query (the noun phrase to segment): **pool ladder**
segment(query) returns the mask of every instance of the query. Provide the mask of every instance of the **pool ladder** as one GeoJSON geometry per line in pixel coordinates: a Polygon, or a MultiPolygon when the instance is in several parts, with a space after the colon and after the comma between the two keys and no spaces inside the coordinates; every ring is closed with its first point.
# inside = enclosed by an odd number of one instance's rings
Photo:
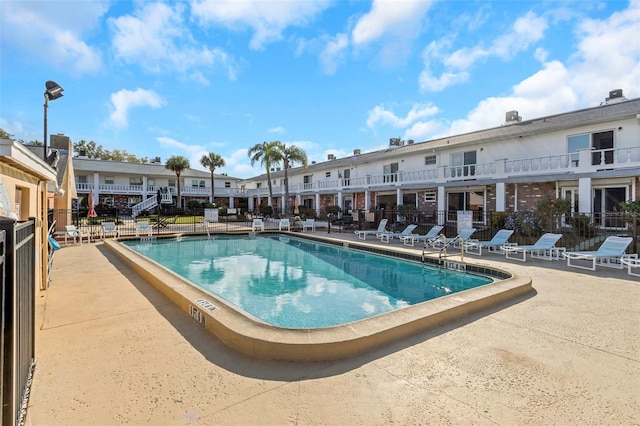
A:
{"type": "MultiPolygon", "coordinates": [[[[447,256],[447,251],[448,247],[457,242],[460,242],[461,252],[461,262],[464,262],[464,240],[461,236],[457,236],[449,240],[442,234],[437,237],[443,241],[443,247],[439,250],[438,259],[438,265],[441,266],[443,262],[442,258],[447,256]]],[[[429,245],[426,242],[422,252],[422,262],[424,265],[425,257],[425,252],[429,245]]]]}

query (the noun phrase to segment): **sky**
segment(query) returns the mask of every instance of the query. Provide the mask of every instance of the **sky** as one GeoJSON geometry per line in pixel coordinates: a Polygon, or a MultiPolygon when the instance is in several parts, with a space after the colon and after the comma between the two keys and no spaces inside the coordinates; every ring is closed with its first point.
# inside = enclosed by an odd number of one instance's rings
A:
{"type": "Polygon", "coordinates": [[[603,102],[611,90],[621,89],[627,99],[640,97],[640,1],[495,1],[367,0],[303,1],[286,0],[98,1],[22,1],[0,0],[0,127],[21,141],[43,140],[44,92],[48,79],[64,87],[64,97],[48,103],[48,134],[65,133],[75,142],[92,141],[108,150],[124,150],[139,157],[166,159],[177,154],[188,158],[192,168],[204,170],[199,159],[209,151],[221,155],[227,165],[215,171],[243,179],[264,173],[260,163],[252,167],[246,151],[255,144],[275,140],[304,149],[310,161],[323,162],[330,153],[339,158],[350,156],[355,148],[364,153],[386,148],[391,137],[419,142],[503,125],[506,111],[517,110],[524,120],[596,106],[603,102]]]}

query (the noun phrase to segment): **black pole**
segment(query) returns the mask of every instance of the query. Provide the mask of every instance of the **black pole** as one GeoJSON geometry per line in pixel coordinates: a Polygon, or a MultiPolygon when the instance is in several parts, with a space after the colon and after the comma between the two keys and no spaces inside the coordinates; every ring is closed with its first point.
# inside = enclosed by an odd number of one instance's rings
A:
{"type": "Polygon", "coordinates": [[[44,149],[43,158],[46,163],[47,157],[47,117],[48,101],[48,97],[46,92],[45,91],[44,97],[45,101],[44,106],[44,134],[43,143],[44,149]]]}

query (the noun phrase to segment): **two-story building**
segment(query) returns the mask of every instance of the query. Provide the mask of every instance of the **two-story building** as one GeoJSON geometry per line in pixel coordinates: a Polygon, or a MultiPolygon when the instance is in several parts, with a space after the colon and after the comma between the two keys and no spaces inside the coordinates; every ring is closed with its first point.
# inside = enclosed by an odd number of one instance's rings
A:
{"type": "MultiPolygon", "coordinates": [[[[599,106],[560,114],[526,120],[522,119],[517,111],[507,112],[504,124],[498,127],[416,143],[393,138],[387,149],[363,154],[356,147],[348,158],[335,158],[330,154],[326,162],[289,169],[289,191],[295,202],[320,212],[328,205],[339,205],[344,211],[357,210],[392,209],[399,205],[414,205],[423,213],[472,210],[478,219],[483,211],[515,211],[534,208],[536,202],[545,197],[570,199],[573,212],[591,214],[614,210],[620,201],[633,201],[639,196],[640,156],[640,99],[625,99],[621,90],[614,90],[599,106]]],[[[275,200],[269,200],[268,184],[266,174],[245,180],[242,184],[252,196],[249,200],[249,210],[265,202],[281,209],[284,204],[284,172],[276,170],[271,175],[275,200]]]]}

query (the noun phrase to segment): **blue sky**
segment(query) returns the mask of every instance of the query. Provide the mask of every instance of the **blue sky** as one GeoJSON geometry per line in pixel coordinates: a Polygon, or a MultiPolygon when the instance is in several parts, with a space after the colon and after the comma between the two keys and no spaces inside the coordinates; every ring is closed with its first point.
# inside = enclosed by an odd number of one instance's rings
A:
{"type": "Polygon", "coordinates": [[[612,89],[623,89],[626,98],[640,97],[640,1],[375,1],[353,0],[328,1],[198,0],[179,2],[121,1],[0,1],[1,38],[0,127],[22,140],[43,140],[44,83],[51,79],[65,88],[64,97],[48,104],[48,133],[65,133],[75,142],[92,140],[107,149],[122,149],[141,157],[183,155],[198,169],[200,156],[210,151],[221,155],[228,165],[217,171],[241,178],[263,173],[250,165],[246,150],[258,142],[277,140],[303,148],[311,161],[324,161],[329,153],[343,158],[357,149],[367,152],[385,148],[392,136],[419,141],[502,125],[507,111],[516,110],[525,119],[599,105],[612,89]]]}

